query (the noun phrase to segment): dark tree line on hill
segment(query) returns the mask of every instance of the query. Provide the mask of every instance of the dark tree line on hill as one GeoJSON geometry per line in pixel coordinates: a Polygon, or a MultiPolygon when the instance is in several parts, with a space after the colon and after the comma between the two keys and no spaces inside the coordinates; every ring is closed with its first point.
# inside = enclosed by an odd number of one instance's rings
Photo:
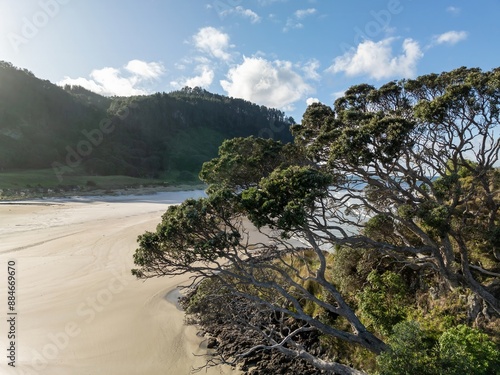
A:
{"type": "Polygon", "coordinates": [[[278,110],[256,105],[244,100],[213,94],[199,88],[186,88],[176,92],[132,97],[104,97],[77,86],[67,86],[62,88],[47,81],[36,78],[31,72],[13,67],[10,63],[2,62],[0,66],[0,170],[58,168],[62,174],[74,171],[98,175],[108,175],[119,174],[140,177],[156,177],[173,170],[189,172],[196,176],[203,163],[216,156],[218,146],[224,139],[251,135],[269,137],[287,142],[291,140],[289,128],[294,121],[278,110]]]}

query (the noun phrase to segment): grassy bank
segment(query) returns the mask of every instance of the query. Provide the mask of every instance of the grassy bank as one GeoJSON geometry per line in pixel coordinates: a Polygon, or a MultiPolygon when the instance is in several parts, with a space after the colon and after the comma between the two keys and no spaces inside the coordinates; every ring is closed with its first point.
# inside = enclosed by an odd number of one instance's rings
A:
{"type": "Polygon", "coordinates": [[[160,191],[203,189],[204,185],[194,176],[176,172],[157,179],[141,178],[117,175],[111,176],[92,176],[78,173],[64,176],[64,180],[59,180],[51,169],[38,170],[8,171],[0,172],[0,199],[5,200],[61,196],[82,195],[144,194],[160,191]]]}

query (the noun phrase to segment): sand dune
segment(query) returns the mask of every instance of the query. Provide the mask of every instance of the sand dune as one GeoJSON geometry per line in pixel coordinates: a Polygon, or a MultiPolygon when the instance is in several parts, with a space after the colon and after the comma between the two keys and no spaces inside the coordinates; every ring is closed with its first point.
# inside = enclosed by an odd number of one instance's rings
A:
{"type": "MultiPolygon", "coordinates": [[[[205,353],[200,347],[201,339],[196,336],[196,328],[183,325],[183,312],[167,299],[167,294],[186,281],[183,277],[154,279],[145,281],[136,280],[129,272],[133,266],[132,255],[136,247],[136,237],[147,229],[153,231],[169,204],[180,202],[190,196],[200,196],[202,191],[163,193],[149,196],[98,198],[89,197],[72,200],[51,200],[0,204],[0,309],[4,318],[0,324],[0,343],[4,354],[9,346],[7,314],[7,262],[15,259],[17,284],[16,349],[16,368],[9,367],[5,354],[0,361],[0,374],[78,375],[189,374],[192,368],[204,364],[203,357],[195,356],[205,353]]],[[[205,373],[220,374],[221,368],[214,368],[205,373]]],[[[222,368],[223,373],[233,373],[230,368],[222,368]]]]}

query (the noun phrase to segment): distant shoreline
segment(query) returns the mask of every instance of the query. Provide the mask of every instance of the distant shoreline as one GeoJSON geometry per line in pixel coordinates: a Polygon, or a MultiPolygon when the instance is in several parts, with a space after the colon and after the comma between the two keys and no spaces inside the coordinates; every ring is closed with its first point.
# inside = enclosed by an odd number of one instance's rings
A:
{"type": "Polygon", "coordinates": [[[19,195],[11,196],[0,195],[0,204],[15,204],[18,202],[36,200],[57,199],[64,198],[69,199],[81,197],[112,197],[153,195],[158,193],[177,192],[185,191],[206,190],[206,185],[201,184],[193,185],[189,185],[164,186],[143,186],[125,187],[110,189],[92,189],[65,191],[55,191],[47,193],[46,192],[42,193],[36,191],[24,190],[19,193],[19,195]]]}

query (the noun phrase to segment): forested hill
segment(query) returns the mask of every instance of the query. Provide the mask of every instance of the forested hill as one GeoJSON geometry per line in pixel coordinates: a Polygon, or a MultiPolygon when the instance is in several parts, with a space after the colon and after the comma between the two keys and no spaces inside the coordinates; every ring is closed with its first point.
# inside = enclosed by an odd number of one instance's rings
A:
{"type": "Polygon", "coordinates": [[[218,147],[224,139],[250,135],[269,137],[287,142],[291,140],[289,128],[294,121],[278,110],[256,105],[247,101],[213,94],[199,88],[187,88],[174,92],[132,97],[104,97],[80,87],[60,87],[46,80],[37,79],[31,72],[13,67],[10,63],[0,62],[0,170],[53,168],[60,174],[80,172],[95,175],[125,175],[143,177],[159,177],[173,171],[182,171],[196,175],[204,162],[216,156],[218,147]]]}

